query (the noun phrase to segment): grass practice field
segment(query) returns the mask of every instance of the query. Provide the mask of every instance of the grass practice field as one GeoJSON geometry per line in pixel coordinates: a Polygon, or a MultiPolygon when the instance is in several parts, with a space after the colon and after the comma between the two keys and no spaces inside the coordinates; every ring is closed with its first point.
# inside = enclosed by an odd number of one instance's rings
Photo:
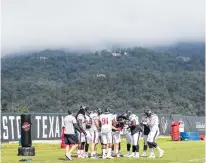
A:
{"type": "MultiPolygon", "coordinates": [[[[153,159],[147,158],[126,158],[126,157],[110,159],[111,160],[105,159],[81,159],[75,158],[75,152],[72,162],[81,163],[96,163],[94,162],[103,163],[132,163],[136,162],[143,163],[205,163],[205,141],[186,141],[174,142],[169,139],[171,138],[160,138],[156,141],[165,152],[163,158],[157,158],[153,159]]],[[[65,160],[65,153],[64,149],[61,149],[59,144],[52,145],[50,144],[38,144],[32,143],[36,151],[36,156],[32,157],[32,162],[37,163],[57,163],[70,162],[65,160]]],[[[20,162],[18,161],[24,157],[17,156],[18,144],[2,144],[1,151],[1,159],[2,163],[15,163],[20,162]]],[[[124,155],[126,152],[126,143],[124,138],[121,143],[123,148],[121,150],[124,155]]],[[[142,152],[142,148],[143,140],[141,140],[140,145],[140,155],[142,152]]],[[[102,153],[100,151],[101,146],[98,144],[98,153],[102,153]]],[[[155,155],[158,156],[157,150],[155,155]]],[[[28,156],[24,158],[29,158],[28,156]]],[[[148,152],[149,155],[149,149],[148,152]]]]}

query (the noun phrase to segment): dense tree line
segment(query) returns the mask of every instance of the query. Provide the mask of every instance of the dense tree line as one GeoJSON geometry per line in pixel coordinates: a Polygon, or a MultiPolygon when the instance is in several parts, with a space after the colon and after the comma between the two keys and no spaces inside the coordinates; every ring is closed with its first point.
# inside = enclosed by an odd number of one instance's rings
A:
{"type": "Polygon", "coordinates": [[[94,53],[82,54],[78,54],[66,52],[59,50],[46,50],[28,55],[16,56],[2,58],[1,82],[2,86],[1,92],[2,98],[2,106],[1,108],[3,112],[19,112],[23,111],[28,112],[65,112],[68,108],[77,109],[81,104],[88,105],[93,108],[97,107],[104,108],[109,107],[119,112],[129,109],[136,112],[141,112],[146,108],[150,107],[154,108],[156,112],[167,113],[174,113],[190,115],[204,115],[204,98],[205,90],[204,81],[205,75],[204,71],[205,67],[204,59],[204,55],[190,55],[190,61],[185,61],[177,56],[181,54],[173,54],[162,52],[158,52],[139,47],[133,47],[135,48],[121,49],[121,56],[113,57],[110,51],[104,50],[94,53]]]}

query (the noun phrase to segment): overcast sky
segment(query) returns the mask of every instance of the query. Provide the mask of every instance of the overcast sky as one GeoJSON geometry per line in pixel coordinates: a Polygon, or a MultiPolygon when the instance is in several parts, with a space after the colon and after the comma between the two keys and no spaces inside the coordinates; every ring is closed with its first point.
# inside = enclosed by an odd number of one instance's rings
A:
{"type": "Polygon", "coordinates": [[[2,55],[21,51],[34,50],[40,50],[50,48],[73,48],[77,49],[80,48],[97,49],[103,47],[111,42],[124,43],[130,45],[144,45],[168,43],[187,40],[204,40],[204,28],[205,19],[204,15],[205,5],[205,0],[2,0],[2,42],[1,46],[2,50],[2,55]]]}

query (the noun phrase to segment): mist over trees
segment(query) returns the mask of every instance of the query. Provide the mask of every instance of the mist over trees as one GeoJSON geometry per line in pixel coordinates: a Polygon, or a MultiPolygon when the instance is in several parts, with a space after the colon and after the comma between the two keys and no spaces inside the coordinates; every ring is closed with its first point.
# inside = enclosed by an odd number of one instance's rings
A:
{"type": "Polygon", "coordinates": [[[186,52],[177,53],[172,48],[171,52],[167,49],[165,53],[163,49],[157,51],[140,47],[117,49],[115,54],[105,50],[93,53],[83,54],[78,54],[66,52],[59,50],[47,50],[27,55],[7,57],[2,58],[1,83],[2,112],[66,112],[69,108],[74,111],[81,105],[87,105],[91,108],[95,108],[99,107],[103,109],[109,107],[117,112],[122,112],[126,110],[131,110],[135,112],[141,112],[147,108],[152,108],[158,113],[168,113],[190,115],[199,115],[203,116],[205,108],[204,104],[205,100],[205,72],[204,54],[200,55],[190,49],[186,52]]]}

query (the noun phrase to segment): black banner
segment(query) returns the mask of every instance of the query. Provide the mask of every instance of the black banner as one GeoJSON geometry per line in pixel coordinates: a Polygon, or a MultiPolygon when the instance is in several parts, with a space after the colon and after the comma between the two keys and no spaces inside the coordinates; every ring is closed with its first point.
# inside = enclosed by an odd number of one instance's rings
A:
{"type": "MultiPolygon", "coordinates": [[[[63,125],[63,118],[64,118],[66,114],[55,114],[47,113],[41,114],[37,113],[35,114],[31,114],[32,140],[60,140],[61,138],[61,129],[63,125]]],[[[200,134],[204,134],[205,132],[205,118],[203,117],[192,116],[170,115],[157,115],[159,116],[160,128],[161,135],[170,135],[171,131],[171,122],[174,121],[178,121],[182,120],[184,123],[184,131],[187,132],[199,132],[200,134]]],[[[5,113],[1,113],[1,141],[4,142],[13,141],[17,141],[20,137],[20,128],[21,130],[20,121],[20,114],[5,113]]]]}
{"type": "MultiPolygon", "coordinates": [[[[65,116],[64,114],[34,114],[32,115],[31,116],[32,138],[32,140],[57,140],[61,138],[61,131],[63,124],[63,120],[65,116]]],[[[1,116],[1,138],[2,142],[11,141],[19,141],[17,140],[21,137],[20,114],[14,114],[2,113],[1,116]]]]}

